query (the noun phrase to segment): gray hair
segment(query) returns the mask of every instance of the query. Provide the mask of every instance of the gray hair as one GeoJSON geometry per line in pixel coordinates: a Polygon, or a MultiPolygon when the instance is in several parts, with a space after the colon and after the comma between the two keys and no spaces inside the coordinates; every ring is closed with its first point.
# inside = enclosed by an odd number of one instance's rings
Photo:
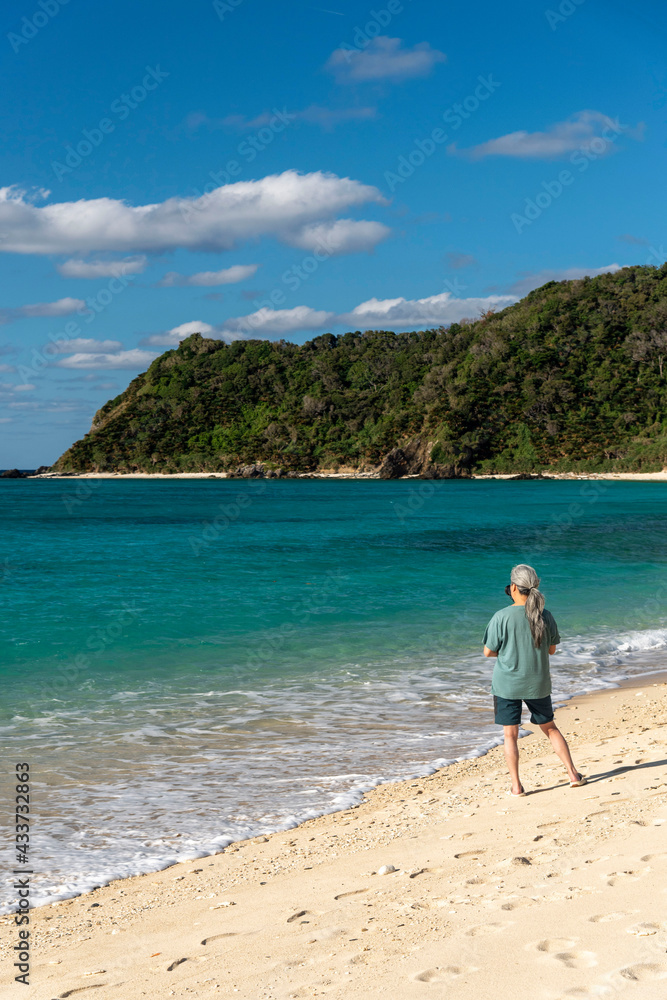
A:
{"type": "Polygon", "coordinates": [[[516,585],[523,596],[527,596],[525,611],[529,624],[535,648],[540,648],[545,632],[545,625],[542,614],[545,604],[545,598],[539,590],[540,579],[533,567],[525,564],[519,564],[512,568],[510,579],[512,583],[516,585]]]}

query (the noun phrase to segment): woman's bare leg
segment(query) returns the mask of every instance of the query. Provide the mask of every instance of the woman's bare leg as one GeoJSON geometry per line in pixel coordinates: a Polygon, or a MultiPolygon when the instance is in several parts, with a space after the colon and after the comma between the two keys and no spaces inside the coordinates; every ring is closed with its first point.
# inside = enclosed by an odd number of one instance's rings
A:
{"type": "Polygon", "coordinates": [[[540,725],[541,730],[548,736],[555,752],[565,767],[571,782],[580,780],[582,776],[576,769],[573,762],[567,742],[553,721],[540,725]]]}
{"type": "Polygon", "coordinates": [[[512,782],[512,792],[517,795],[524,791],[519,776],[519,761],[518,736],[519,726],[504,726],[504,749],[506,759],[512,782]]]}

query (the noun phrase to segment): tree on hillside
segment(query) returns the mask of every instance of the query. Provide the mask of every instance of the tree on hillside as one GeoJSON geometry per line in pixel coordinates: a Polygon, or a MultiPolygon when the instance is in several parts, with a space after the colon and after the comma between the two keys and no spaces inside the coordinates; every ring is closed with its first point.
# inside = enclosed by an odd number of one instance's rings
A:
{"type": "Polygon", "coordinates": [[[626,341],[631,358],[641,364],[656,365],[662,380],[664,364],[667,357],[667,303],[661,302],[649,311],[647,317],[652,327],[648,330],[634,330],[626,341]]]}
{"type": "Polygon", "coordinates": [[[61,470],[230,471],[257,465],[293,474],[344,466],[367,470],[385,467],[386,474],[465,475],[470,471],[521,472],[547,468],[598,471],[605,469],[660,469],[667,460],[667,264],[662,267],[637,266],[587,279],[548,283],[505,310],[435,329],[397,333],[382,330],[350,331],[341,335],[323,334],[302,345],[257,339],[227,343],[194,334],[161,356],[97,413],[90,431],[56,463],[61,470]]]}

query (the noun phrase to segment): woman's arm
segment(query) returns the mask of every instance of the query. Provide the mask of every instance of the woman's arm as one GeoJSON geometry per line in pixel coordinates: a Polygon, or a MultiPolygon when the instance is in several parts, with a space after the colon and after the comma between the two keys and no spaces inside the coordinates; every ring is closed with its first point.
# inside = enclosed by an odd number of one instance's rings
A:
{"type": "Polygon", "coordinates": [[[548,651],[550,655],[554,654],[556,650],[556,644],[550,646],[548,651]]]}
{"type": "Polygon", "coordinates": [[[485,644],[484,649],[484,656],[493,658],[498,656],[498,651],[494,651],[490,650],[485,644]]]}

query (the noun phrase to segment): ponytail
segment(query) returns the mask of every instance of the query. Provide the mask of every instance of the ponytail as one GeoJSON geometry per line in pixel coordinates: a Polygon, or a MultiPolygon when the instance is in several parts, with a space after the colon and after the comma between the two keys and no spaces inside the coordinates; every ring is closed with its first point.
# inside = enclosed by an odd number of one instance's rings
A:
{"type": "Polygon", "coordinates": [[[545,634],[545,624],[543,618],[543,612],[545,604],[545,598],[538,588],[540,580],[533,568],[525,564],[520,564],[512,568],[510,580],[516,585],[523,596],[527,596],[525,610],[535,648],[540,648],[545,634]]]}

